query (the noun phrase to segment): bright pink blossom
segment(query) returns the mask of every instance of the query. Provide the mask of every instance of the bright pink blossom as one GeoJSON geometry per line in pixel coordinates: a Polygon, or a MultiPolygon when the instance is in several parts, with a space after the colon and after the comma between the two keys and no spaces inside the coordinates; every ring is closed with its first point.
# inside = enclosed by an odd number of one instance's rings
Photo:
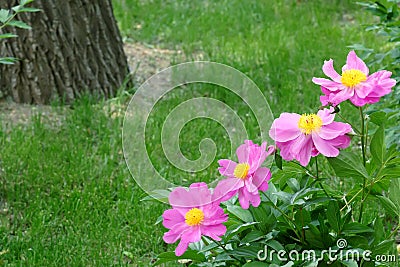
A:
{"type": "Polygon", "coordinates": [[[228,200],[238,193],[239,202],[242,208],[247,209],[249,208],[250,203],[256,208],[260,203],[260,196],[258,190],[265,191],[268,189],[268,181],[271,176],[270,170],[260,165],[265,161],[266,157],[274,152],[274,147],[272,146],[268,147],[268,151],[266,151],[267,142],[265,142],[260,146],[247,139],[243,144],[238,147],[236,151],[239,163],[226,159],[219,160],[218,162],[220,166],[219,169],[220,174],[228,178],[219,182],[214,191],[214,200],[220,202],[228,200]]]}
{"type": "Polygon", "coordinates": [[[189,187],[189,191],[182,187],[178,187],[169,194],[169,199],[172,209],[166,210],[163,214],[163,225],[170,230],[164,234],[163,238],[166,243],[174,243],[180,239],[180,241],[175,251],[176,256],[180,256],[187,250],[189,243],[200,241],[202,234],[218,241],[221,240],[220,236],[224,235],[226,231],[226,226],[222,224],[227,221],[228,216],[219,205],[219,202],[212,202],[212,194],[205,183],[194,183],[189,187]]]}
{"type": "Polygon", "coordinates": [[[390,78],[391,72],[384,70],[379,71],[369,75],[369,70],[365,63],[358,57],[354,51],[350,51],[347,57],[346,65],[343,66],[341,76],[336,72],[333,66],[333,60],[325,61],[322,69],[325,75],[329,77],[331,80],[323,78],[313,78],[312,81],[316,84],[320,85],[324,95],[320,97],[320,100],[323,105],[331,104],[335,106],[348,99],[356,106],[361,106],[378,102],[381,97],[390,93],[392,88],[396,84],[395,80],[390,78]]]}
{"type": "Polygon", "coordinates": [[[353,130],[349,124],[340,122],[334,122],[335,113],[333,114],[334,108],[332,107],[329,109],[320,110],[317,114],[303,115],[292,113],[282,113],[279,118],[275,119],[269,133],[271,138],[276,141],[276,144],[280,151],[282,158],[286,160],[291,160],[295,159],[299,161],[301,165],[306,166],[309,162],[311,157],[315,157],[320,153],[327,157],[336,157],[339,153],[339,148],[345,148],[349,146],[350,142],[350,137],[345,135],[353,130]]]}

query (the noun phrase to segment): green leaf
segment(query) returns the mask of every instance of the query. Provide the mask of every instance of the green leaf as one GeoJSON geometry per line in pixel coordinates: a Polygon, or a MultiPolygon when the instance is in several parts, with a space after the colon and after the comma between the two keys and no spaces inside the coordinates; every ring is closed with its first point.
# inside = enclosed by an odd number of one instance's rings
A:
{"type": "Polygon", "coordinates": [[[24,6],[18,5],[15,6],[11,8],[11,9],[16,12],[18,12],[19,9],[23,7],[24,6]]]}
{"type": "Polygon", "coordinates": [[[250,262],[245,264],[244,263],[243,267],[266,267],[270,266],[269,264],[261,262],[250,262]]]}
{"type": "Polygon", "coordinates": [[[316,204],[318,204],[326,202],[333,200],[333,198],[325,197],[314,197],[316,198],[312,198],[308,200],[306,200],[305,207],[308,206],[316,204]]]}
{"type": "MultiPolygon", "coordinates": [[[[346,240],[351,247],[355,248],[368,249],[370,248],[370,243],[369,245],[368,240],[366,237],[359,235],[355,235],[353,236],[348,236],[347,235],[346,240]]],[[[383,226],[382,227],[383,229],[383,226]]],[[[374,233],[375,235],[375,232],[374,233]]]]}
{"type": "Polygon", "coordinates": [[[340,155],[336,158],[332,158],[328,157],[328,161],[333,168],[337,176],[343,178],[347,178],[351,177],[355,178],[359,177],[369,179],[368,174],[359,157],[355,153],[345,151],[341,151],[340,155]]]}
{"type": "Polygon", "coordinates": [[[15,58],[11,57],[7,57],[5,58],[0,58],[0,64],[13,64],[18,60],[15,58]]]}
{"type": "Polygon", "coordinates": [[[240,242],[241,245],[248,244],[246,243],[251,243],[259,240],[265,238],[265,235],[260,231],[255,230],[248,233],[240,242]]]}
{"type": "Polygon", "coordinates": [[[200,254],[195,251],[188,250],[182,255],[178,257],[179,256],[176,256],[174,252],[165,252],[158,255],[158,259],[154,264],[154,266],[160,265],[160,264],[168,262],[175,261],[181,259],[187,259],[202,262],[206,261],[206,257],[202,254],[200,254]]]}
{"type": "Polygon", "coordinates": [[[285,249],[282,244],[281,245],[278,241],[274,240],[269,240],[266,244],[274,250],[277,251],[284,251],[285,249]]]}
{"type": "Polygon", "coordinates": [[[297,229],[302,230],[311,222],[311,216],[309,211],[305,209],[300,209],[299,212],[298,210],[294,216],[294,224],[295,224],[297,229]]]}
{"type": "Polygon", "coordinates": [[[396,241],[392,240],[388,239],[390,240],[385,240],[381,242],[376,246],[371,249],[371,250],[373,253],[373,255],[386,255],[390,254],[391,251],[393,251],[395,242],[396,241]]]}
{"type": "Polygon", "coordinates": [[[380,126],[375,133],[371,140],[370,149],[372,155],[374,159],[382,165],[385,159],[386,152],[385,139],[385,134],[384,127],[380,126]]]}
{"type": "Polygon", "coordinates": [[[21,6],[18,8],[19,9],[14,11],[20,13],[25,12],[38,12],[42,11],[41,9],[26,7],[21,7],[21,6]]]}
{"type": "Polygon", "coordinates": [[[384,168],[380,175],[381,176],[376,178],[379,179],[382,177],[390,178],[395,179],[396,179],[400,178],[400,167],[399,165],[397,166],[388,166],[384,168]]]}
{"type": "Polygon", "coordinates": [[[0,39],[8,38],[12,38],[19,37],[17,35],[10,33],[2,33],[4,34],[0,34],[0,39]]]}
{"type": "Polygon", "coordinates": [[[7,25],[16,27],[24,29],[31,29],[31,26],[30,26],[25,23],[21,21],[15,20],[13,20],[9,22],[8,23],[7,25]]]}
{"type": "Polygon", "coordinates": [[[249,223],[233,225],[230,227],[228,229],[224,237],[223,238],[224,240],[229,241],[233,236],[238,234],[248,229],[253,227],[255,225],[259,223],[257,222],[253,222],[249,223]]]}
{"type": "Polygon", "coordinates": [[[386,211],[387,212],[393,216],[397,218],[399,216],[400,216],[399,206],[396,206],[389,198],[382,196],[376,196],[380,201],[383,207],[386,211]]]}
{"type": "Polygon", "coordinates": [[[164,202],[168,202],[168,198],[170,193],[170,191],[166,190],[155,190],[151,192],[150,191],[149,195],[141,199],[141,201],[159,200],[160,201],[164,202]]]}
{"type": "Polygon", "coordinates": [[[347,261],[340,261],[342,264],[348,267],[358,267],[357,261],[356,263],[354,260],[349,260],[347,261]]]}
{"type": "Polygon", "coordinates": [[[300,190],[300,186],[297,180],[293,178],[290,178],[287,182],[287,184],[293,192],[296,192],[300,190]]]}
{"type": "Polygon", "coordinates": [[[305,231],[305,235],[306,239],[312,247],[319,248],[324,248],[325,246],[324,241],[322,237],[321,233],[318,228],[311,223],[308,225],[309,227],[310,228],[305,231]]]}
{"type": "Polygon", "coordinates": [[[251,207],[249,209],[253,217],[254,221],[260,222],[260,224],[256,228],[260,230],[264,233],[269,233],[276,225],[277,221],[275,215],[272,211],[270,206],[268,205],[271,203],[262,202],[257,208],[251,207]]]}
{"type": "Polygon", "coordinates": [[[230,255],[242,257],[257,258],[257,255],[260,250],[260,248],[259,246],[251,245],[249,246],[244,246],[236,248],[232,250],[229,250],[228,253],[230,255]]]}
{"type": "Polygon", "coordinates": [[[245,222],[253,222],[253,218],[251,212],[240,207],[235,205],[230,205],[232,206],[227,206],[227,210],[232,214],[241,220],[245,222]]]}
{"type": "Polygon", "coordinates": [[[371,244],[368,245],[372,246],[370,245],[375,245],[385,239],[385,229],[383,225],[382,219],[379,217],[377,217],[374,221],[373,227],[374,227],[373,239],[371,244]]]}
{"type": "Polygon", "coordinates": [[[386,122],[387,118],[386,113],[383,111],[378,111],[369,115],[371,122],[372,122],[377,125],[380,126],[386,122]]]}
{"type": "Polygon", "coordinates": [[[157,219],[154,225],[156,225],[162,223],[163,219],[163,217],[161,214],[157,219]]]}
{"type": "Polygon", "coordinates": [[[276,152],[275,154],[275,158],[274,156],[276,166],[281,170],[283,169],[282,164],[282,158],[278,152],[276,152]]]}
{"type": "Polygon", "coordinates": [[[10,17],[10,13],[9,10],[4,9],[0,9],[0,22],[3,23],[7,21],[10,17]]]}
{"type": "MultiPolygon", "coordinates": [[[[400,179],[392,179],[391,182],[389,190],[389,197],[394,204],[400,209],[400,179]]],[[[399,216],[400,218],[400,215],[399,216]]]]}
{"type": "Polygon", "coordinates": [[[289,204],[291,199],[293,195],[293,194],[288,193],[283,191],[279,191],[275,193],[272,194],[276,197],[281,200],[286,204],[289,204]]]}
{"type": "Polygon", "coordinates": [[[21,6],[28,4],[34,1],[35,0],[21,0],[20,3],[21,6]]]}
{"type": "Polygon", "coordinates": [[[297,192],[293,194],[290,200],[290,204],[294,205],[298,204],[302,205],[306,203],[304,199],[306,197],[312,194],[323,190],[319,188],[314,188],[310,187],[312,188],[304,188],[297,192]],[[301,200],[303,201],[300,201],[301,200]]]}
{"type": "Polygon", "coordinates": [[[330,201],[327,208],[327,214],[326,214],[329,224],[330,224],[332,229],[335,230],[336,233],[339,233],[341,222],[340,224],[341,217],[339,207],[337,202],[335,201],[330,201]]]}
{"type": "Polygon", "coordinates": [[[357,222],[350,222],[352,223],[345,224],[342,230],[342,233],[345,234],[356,234],[370,232],[374,232],[374,230],[367,226],[359,223],[357,222]]]}

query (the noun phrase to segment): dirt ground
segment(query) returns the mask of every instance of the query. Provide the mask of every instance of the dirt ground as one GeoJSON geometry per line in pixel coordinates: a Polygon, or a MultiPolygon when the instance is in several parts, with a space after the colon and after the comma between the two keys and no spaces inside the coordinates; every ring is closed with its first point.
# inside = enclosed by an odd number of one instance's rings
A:
{"type": "MultiPolygon", "coordinates": [[[[135,43],[126,43],[124,47],[131,73],[133,73],[133,79],[136,86],[138,86],[157,72],[170,66],[172,62],[182,62],[185,58],[182,51],[178,50],[172,50],[156,48],[150,45],[135,43]]],[[[22,124],[23,125],[31,121],[33,116],[40,116],[42,121],[55,125],[62,123],[66,113],[68,111],[68,107],[59,107],[55,108],[51,106],[37,105],[18,104],[11,102],[2,101],[0,104],[0,122],[7,128],[12,125],[22,124]]],[[[201,59],[200,54],[197,58],[201,59]]]]}

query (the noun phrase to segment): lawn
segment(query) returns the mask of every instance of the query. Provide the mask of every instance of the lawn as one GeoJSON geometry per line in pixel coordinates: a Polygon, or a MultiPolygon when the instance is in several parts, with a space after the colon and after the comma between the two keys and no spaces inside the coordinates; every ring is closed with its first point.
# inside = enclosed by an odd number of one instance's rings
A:
{"type": "MultiPolygon", "coordinates": [[[[65,109],[55,103],[53,109],[64,114],[57,122],[49,122],[41,116],[33,116],[30,124],[11,124],[4,115],[0,132],[0,265],[21,266],[148,266],[158,253],[174,248],[163,243],[162,236],[165,229],[155,222],[167,206],[161,203],[141,201],[146,195],[135,183],[126,166],[122,150],[121,133],[123,117],[116,115],[112,107],[125,105],[135,89],[128,88],[112,100],[96,103],[89,97],[85,97],[65,109]]],[[[149,46],[183,51],[187,58],[199,58],[227,64],[247,74],[259,87],[268,100],[275,116],[284,111],[303,113],[310,112],[318,105],[319,89],[310,81],[313,76],[322,77],[321,65],[325,59],[334,58],[338,67],[343,65],[351,44],[362,43],[379,50],[383,42],[373,33],[364,31],[362,25],[373,19],[352,1],[274,1],[270,0],[256,1],[225,0],[221,1],[150,1],[114,0],[115,14],[126,42],[137,42],[149,46]]],[[[153,163],[160,173],[170,179],[178,178],[183,182],[208,181],[216,176],[217,159],[228,156],[229,141],[223,128],[211,120],[193,120],[181,132],[181,152],[190,159],[199,158],[198,143],[210,135],[218,146],[217,157],[208,169],[191,176],[171,165],[162,153],[160,131],[167,114],[182,101],[199,96],[213,97],[226,103],[234,109],[245,123],[252,139],[260,142],[256,122],[249,108],[239,98],[228,91],[216,86],[198,84],[178,88],[161,101],[151,115],[147,129],[149,133],[146,144],[153,163]]]]}

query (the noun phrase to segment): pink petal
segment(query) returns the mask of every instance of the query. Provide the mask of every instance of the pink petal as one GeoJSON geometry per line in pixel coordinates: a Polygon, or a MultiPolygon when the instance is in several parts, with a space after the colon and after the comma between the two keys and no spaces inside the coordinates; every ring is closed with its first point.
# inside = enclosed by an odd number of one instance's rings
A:
{"type": "Polygon", "coordinates": [[[191,194],[184,188],[182,187],[177,187],[170,193],[169,198],[169,202],[173,208],[189,208],[194,206],[194,205],[191,194]]]}
{"type": "MultiPolygon", "coordinates": [[[[369,104],[371,103],[369,98],[368,97],[366,98],[361,98],[356,94],[355,94],[350,98],[351,104],[352,102],[355,106],[360,107],[365,106],[363,105],[369,104]]],[[[378,101],[375,102],[378,102],[379,100],[379,99],[378,97],[378,101]]]]}
{"type": "Polygon", "coordinates": [[[220,166],[218,169],[221,175],[227,177],[234,177],[234,171],[237,165],[237,163],[227,159],[221,159],[223,160],[219,160],[218,162],[220,166]]]}
{"type": "Polygon", "coordinates": [[[175,209],[171,209],[164,211],[164,212],[162,216],[163,218],[163,226],[169,229],[173,227],[175,225],[184,222],[185,220],[184,216],[177,210],[175,209]]]}
{"type": "Polygon", "coordinates": [[[326,108],[317,112],[317,115],[322,119],[323,123],[323,125],[326,125],[332,123],[335,117],[334,110],[334,109],[332,106],[330,109],[326,108]]]}
{"type": "Polygon", "coordinates": [[[363,83],[359,85],[354,89],[355,93],[360,98],[364,98],[368,96],[374,88],[373,87],[371,84],[364,82],[363,83]]]}
{"type": "Polygon", "coordinates": [[[224,210],[218,205],[220,204],[216,205],[215,204],[213,205],[209,205],[204,208],[203,209],[204,215],[205,217],[203,222],[202,225],[214,225],[221,224],[227,221],[228,219],[228,215],[224,213],[224,210]]]}
{"type": "Polygon", "coordinates": [[[291,146],[291,154],[299,161],[302,166],[306,166],[309,162],[311,157],[312,148],[313,148],[312,140],[310,135],[306,135],[302,134],[304,135],[300,135],[300,137],[294,141],[293,142],[291,146]]]}
{"type": "Polygon", "coordinates": [[[335,147],[328,141],[321,138],[318,134],[314,133],[312,133],[312,139],[317,150],[322,154],[327,157],[337,157],[339,154],[339,150],[335,147]]]}
{"type": "Polygon", "coordinates": [[[260,202],[261,202],[260,197],[258,193],[252,194],[249,192],[248,192],[246,188],[243,188],[239,190],[239,194],[238,196],[239,202],[242,208],[244,209],[248,209],[250,204],[250,203],[255,207],[259,206],[260,202]]]}
{"type": "Polygon", "coordinates": [[[223,202],[231,198],[235,195],[236,195],[238,189],[244,186],[244,182],[242,179],[234,178],[228,178],[220,181],[215,188],[213,193],[212,200],[213,202],[217,202],[218,203],[223,202]]]}
{"type": "Polygon", "coordinates": [[[248,162],[250,166],[250,168],[248,172],[248,175],[252,175],[261,165],[265,160],[267,156],[266,148],[267,144],[266,142],[263,142],[261,146],[259,146],[255,144],[249,148],[249,157],[248,162]]]}
{"type": "Polygon", "coordinates": [[[287,142],[276,142],[277,147],[280,149],[280,154],[283,159],[287,161],[293,160],[294,158],[295,157],[291,154],[290,149],[293,141],[289,141],[287,142]]]}
{"type": "Polygon", "coordinates": [[[334,139],[329,141],[331,145],[336,147],[337,148],[345,149],[346,148],[350,145],[351,139],[349,136],[345,135],[341,136],[340,136],[334,139]]]}
{"type": "Polygon", "coordinates": [[[332,79],[334,81],[339,83],[340,81],[341,83],[341,77],[335,70],[333,66],[333,60],[331,59],[327,61],[324,61],[324,65],[323,65],[322,69],[325,75],[332,79]]]}
{"type": "Polygon", "coordinates": [[[318,156],[320,153],[319,152],[315,147],[315,145],[313,145],[312,152],[311,151],[311,156],[314,157],[318,156]]]}
{"type": "Polygon", "coordinates": [[[169,244],[175,243],[179,238],[181,233],[180,233],[173,231],[169,231],[165,233],[164,232],[163,238],[164,242],[168,243],[169,244]]]}
{"type": "Polygon", "coordinates": [[[341,83],[333,81],[323,78],[313,78],[312,81],[314,83],[321,86],[330,91],[335,91],[340,90],[343,86],[341,83]]]}
{"type": "Polygon", "coordinates": [[[187,249],[189,244],[190,243],[184,242],[183,243],[182,239],[175,250],[175,255],[178,256],[182,256],[187,249]]]}
{"type": "Polygon", "coordinates": [[[323,139],[326,140],[331,140],[341,135],[343,135],[352,131],[351,127],[349,124],[340,122],[332,122],[331,124],[322,126],[317,134],[318,135],[323,139]]]}
{"type": "Polygon", "coordinates": [[[197,182],[199,183],[192,183],[189,188],[189,193],[193,195],[193,197],[195,205],[200,206],[210,203],[210,202],[212,195],[212,194],[206,183],[202,182],[197,182]]]}
{"type": "Polygon", "coordinates": [[[368,83],[373,85],[373,89],[368,95],[368,97],[381,97],[390,93],[392,89],[396,84],[395,80],[390,78],[390,77],[392,73],[388,71],[383,70],[381,71],[376,72],[369,76],[367,81],[368,83]]]}
{"type": "Polygon", "coordinates": [[[239,163],[247,163],[249,159],[250,147],[253,144],[249,143],[248,143],[244,142],[246,143],[241,145],[237,148],[236,153],[237,154],[239,163]]]}
{"type": "Polygon", "coordinates": [[[344,67],[344,71],[347,70],[354,69],[362,71],[365,75],[368,75],[369,71],[368,67],[366,65],[356,54],[353,50],[351,51],[350,51],[347,57],[346,65],[344,67]]]}
{"type": "Polygon", "coordinates": [[[210,191],[205,183],[199,183],[201,184],[196,183],[189,188],[189,191],[182,187],[177,187],[170,193],[169,197],[169,201],[172,207],[177,208],[189,208],[196,207],[204,205],[211,203],[211,196],[212,196],[210,191]]]}
{"type": "Polygon", "coordinates": [[[282,113],[279,118],[275,119],[273,123],[269,132],[270,137],[275,141],[278,142],[285,142],[296,139],[301,133],[301,132],[298,127],[298,122],[301,116],[299,114],[291,113],[282,113]]]}
{"type": "Polygon", "coordinates": [[[181,241],[189,243],[197,242],[201,240],[201,230],[200,226],[191,226],[189,229],[183,232],[181,237],[181,241]]]}
{"type": "Polygon", "coordinates": [[[267,153],[266,157],[267,156],[268,156],[274,153],[276,150],[275,146],[272,145],[268,146],[267,153]]]}
{"type": "Polygon", "coordinates": [[[325,96],[320,96],[320,101],[323,106],[325,106],[329,105],[329,96],[327,96],[323,95],[325,96]]]}
{"type": "Polygon", "coordinates": [[[333,104],[335,106],[347,100],[353,96],[354,94],[354,89],[350,88],[346,88],[340,91],[336,94],[331,94],[330,97],[329,102],[333,104]]]}
{"type": "Polygon", "coordinates": [[[217,224],[219,225],[212,225],[206,226],[202,225],[201,228],[201,230],[202,234],[210,237],[218,241],[222,238],[219,237],[225,234],[227,229],[225,225],[221,224],[217,224]]]}
{"type": "Polygon", "coordinates": [[[245,185],[245,189],[246,188],[248,192],[253,193],[258,191],[258,190],[257,186],[254,185],[252,179],[254,178],[250,177],[244,180],[245,185]]]}
{"type": "Polygon", "coordinates": [[[253,177],[253,183],[258,189],[262,191],[266,191],[268,187],[268,185],[267,181],[270,180],[271,176],[271,173],[269,169],[264,167],[260,167],[254,174],[253,177]]]}
{"type": "Polygon", "coordinates": [[[183,222],[174,226],[173,229],[172,229],[164,234],[163,239],[166,243],[170,244],[174,243],[181,237],[182,233],[189,229],[190,226],[183,222]]]}

